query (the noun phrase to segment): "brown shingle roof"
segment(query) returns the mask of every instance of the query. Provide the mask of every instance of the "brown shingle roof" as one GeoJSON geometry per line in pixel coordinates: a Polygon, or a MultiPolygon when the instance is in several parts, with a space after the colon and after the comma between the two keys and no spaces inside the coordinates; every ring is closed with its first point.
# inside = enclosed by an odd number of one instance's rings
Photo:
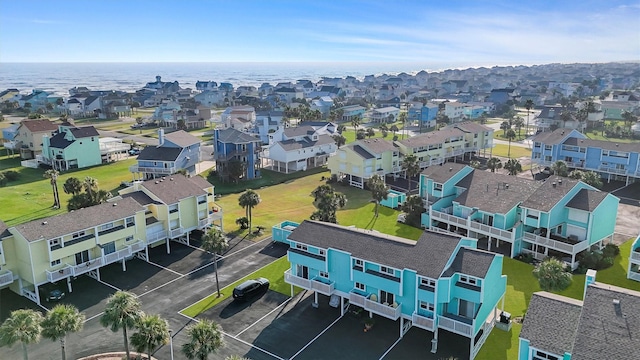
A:
{"type": "Polygon", "coordinates": [[[105,203],[50,217],[21,224],[14,227],[27,241],[34,241],[42,239],[50,239],[72,233],[134,215],[137,212],[145,209],[133,199],[129,198],[105,203]]]}
{"type": "Polygon", "coordinates": [[[460,194],[454,201],[471,208],[476,208],[493,213],[504,214],[508,212],[536,191],[540,184],[535,181],[507,175],[478,170],[474,170],[456,185],[466,188],[467,190],[460,194]]]}
{"type": "Polygon", "coordinates": [[[354,144],[358,144],[365,149],[374,154],[381,154],[388,151],[397,151],[397,149],[392,142],[384,139],[375,138],[373,139],[359,140],[354,144]]]}
{"type": "Polygon", "coordinates": [[[487,126],[474,122],[462,122],[460,123],[454,124],[453,126],[465,132],[472,133],[478,133],[488,131],[493,131],[493,129],[487,126]]]}
{"type": "Polygon", "coordinates": [[[58,129],[58,125],[54,124],[47,119],[40,119],[36,120],[25,120],[21,121],[21,125],[24,126],[32,132],[43,132],[54,131],[58,129]]]}
{"type": "Polygon", "coordinates": [[[460,136],[465,135],[463,131],[457,128],[444,128],[440,130],[414,136],[407,139],[396,141],[399,143],[409,148],[415,148],[423,146],[436,144],[440,144],[444,143],[446,139],[456,136],[460,136]]]}
{"type": "Polygon", "coordinates": [[[523,202],[522,206],[527,208],[534,209],[546,212],[550,211],[578,182],[577,180],[555,176],[551,176],[530,196],[523,202]]]}
{"type": "Polygon", "coordinates": [[[182,130],[179,130],[166,135],[165,134],[165,139],[181,147],[185,147],[202,142],[200,139],[182,130]]]}

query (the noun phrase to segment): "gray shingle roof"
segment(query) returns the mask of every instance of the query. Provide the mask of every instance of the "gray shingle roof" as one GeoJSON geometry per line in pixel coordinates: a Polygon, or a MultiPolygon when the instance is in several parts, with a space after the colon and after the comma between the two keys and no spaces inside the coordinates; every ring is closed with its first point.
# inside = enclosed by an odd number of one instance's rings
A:
{"type": "Polygon", "coordinates": [[[2,238],[6,236],[10,236],[10,233],[8,233],[8,227],[1,219],[0,221],[0,240],[2,240],[2,238]]]}
{"type": "Polygon", "coordinates": [[[532,139],[533,142],[539,142],[548,145],[560,144],[569,134],[572,129],[560,128],[550,132],[543,132],[539,134],[534,136],[532,139]]]}
{"type": "Polygon", "coordinates": [[[136,192],[128,193],[120,196],[123,198],[131,198],[143,206],[153,204],[158,204],[160,203],[154,200],[145,193],[142,191],[134,191],[136,192]]]}
{"type": "Polygon", "coordinates": [[[307,148],[331,143],[335,144],[335,140],[329,135],[320,135],[316,141],[311,141],[306,136],[304,140],[298,141],[292,139],[278,142],[285,151],[289,151],[299,149],[307,148]]]}
{"type": "MultiPolygon", "coordinates": [[[[197,196],[207,194],[201,181],[195,178],[198,177],[188,178],[181,174],[174,174],[172,176],[144,181],[141,185],[157,197],[166,204],[172,204],[176,203],[180,200],[193,196],[197,196]]],[[[208,186],[211,186],[207,181],[208,186]]]]}
{"type": "Polygon", "coordinates": [[[605,199],[608,193],[602,191],[582,189],[566,204],[567,207],[582,210],[591,212],[595,210],[598,205],[605,199]]]}
{"type": "Polygon", "coordinates": [[[289,127],[284,130],[284,134],[288,137],[296,137],[300,136],[311,135],[315,133],[315,129],[311,126],[306,125],[302,125],[302,126],[293,127],[289,127]]]}
{"type": "Polygon", "coordinates": [[[578,360],[625,359],[640,359],[640,292],[605,284],[596,283],[588,286],[585,298],[571,359],[578,360]],[[619,303],[615,304],[616,299],[619,303]]]}
{"type": "Polygon", "coordinates": [[[85,126],[83,127],[71,128],[70,130],[76,139],[90,137],[99,136],[99,134],[96,129],[92,126],[85,126]]]}
{"type": "Polygon", "coordinates": [[[68,140],[65,138],[65,134],[63,131],[62,133],[58,133],[53,136],[49,139],[49,144],[51,148],[63,149],[67,147],[73,143],[73,141],[68,140]]]}
{"type": "Polygon", "coordinates": [[[426,176],[436,182],[442,184],[449,180],[463,168],[468,166],[463,164],[457,163],[445,163],[440,165],[428,167],[420,173],[426,176]]]}
{"type": "Polygon", "coordinates": [[[144,209],[141,205],[131,198],[97,205],[54,216],[21,224],[14,227],[27,241],[35,241],[41,239],[49,239],[72,233],[89,228],[134,215],[138,211],[143,211],[144,209]]]}
{"type": "Polygon", "coordinates": [[[152,146],[147,146],[142,149],[137,159],[140,160],[165,161],[175,161],[183,149],[179,148],[159,147],[152,146]]]}
{"type": "Polygon", "coordinates": [[[442,276],[449,277],[456,273],[459,273],[481,278],[485,277],[496,255],[496,254],[481,250],[465,248],[461,248],[456,255],[450,267],[445,270],[442,276]]]}
{"type": "Polygon", "coordinates": [[[181,147],[187,147],[191,145],[200,143],[201,141],[200,139],[182,130],[180,130],[165,135],[165,139],[181,147]]]}
{"type": "MultiPolygon", "coordinates": [[[[419,240],[415,243],[409,240],[376,232],[346,227],[334,224],[305,220],[291,234],[288,239],[326,249],[330,248],[345,251],[355,257],[400,269],[405,268],[415,270],[418,274],[437,279],[443,272],[446,264],[461,240],[457,237],[426,231],[421,236],[419,240]]],[[[473,263],[469,263],[469,267],[474,267],[473,263]]],[[[482,268],[473,272],[482,272],[482,268]]]]}
{"type": "Polygon", "coordinates": [[[260,140],[250,135],[232,128],[228,128],[223,130],[218,131],[218,140],[224,143],[229,143],[236,144],[245,143],[260,142],[260,140]]]}
{"type": "Polygon", "coordinates": [[[476,122],[463,122],[455,124],[453,126],[465,132],[472,133],[479,133],[487,131],[493,131],[493,129],[487,126],[480,124],[476,122]]]}
{"type": "Polygon", "coordinates": [[[526,339],[530,341],[530,345],[538,349],[563,356],[565,352],[571,352],[575,340],[582,307],[582,302],[562,296],[557,295],[545,292],[537,292],[532,295],[520,335],[521,338],[526,339]]]}
{"type": "Polygon", "coordinates": [[[365,159],[370,159],[375,158],[375,155],[374,155],[370,153],[359,145],[355,144],[352,146],[351,146],[354,152],[360,156],[365,159]]]}
{"type": "Polygon", "coordinates": [[[640,142],[631,142],[627,143],[611,141],[602,140],[582,139],[572,137],[564,141],[564,144],[585,147],[599,148],[609,150],[621,151],[626,152],[640,152],[640,142]]]}
{"type": "Polygon", "coordinates": [[[531,195],[522,203],[522,206],[527,208],[534,209],[546,212],[550,211],[554,205],[564,197],[578,182],[577,180],[555,176],[551,176],[531,195]]]}
{"type": "Polygon", "coordinates": [[[382,154],[388,151],[395,151],[399,150],[393,145],[393,142],[386,140],[378,138],[371,139],[359,140],[355,142],[370,152],[374,154],[382,154]]]}
{"type": "Polygon", "coordinates": [[[456,184],[467,189],[467,190],[461,193],[454,201],[471,208],[477,208],[492,213],[505,214],[536,191],[540,184],[535,181],[503,174],[493,173],[486,171],[475,170],[456,184]]]}

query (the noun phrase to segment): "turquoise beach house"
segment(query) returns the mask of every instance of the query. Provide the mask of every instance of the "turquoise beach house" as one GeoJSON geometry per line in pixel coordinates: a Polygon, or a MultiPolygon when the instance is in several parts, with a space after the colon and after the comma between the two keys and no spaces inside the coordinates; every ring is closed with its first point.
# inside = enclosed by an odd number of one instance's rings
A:
{"type": "Polygon", "coordinates": [[[298,287],[314,292],[315,302],[320,301],[320,296],[330,296],[339,307],[343,316],[350,306],[360,307],[371,316],[379,316],[396,321],[401,338],[413,325],[433,333],[431,352],[437,352],[438,331],[448,331],[461,336],[461,346],[468,346],[471,359],[475,356],[493,328],[500,314],[498,306],[504,299],[506,288],[506,276],[502,275],[503,256],[477,249],[475,239],[424,231],[418,242],[373,231],[321,222],[306,220],[300,224],[288,221],[275,225],[272,230],[273,240],[289,244],[288,257],[291,267],[285,273],[285,282],[298,287]]]}
{"type": "Polygon", "coordinates": [[[541,182],[495,173],[477,170],[462,164],[446,163],[441,166],[431,166],[421,173],[419,192],[427,212],[422,214],[421,223],[424,228],[479,239],[478,247],[513,257],[522,253],[528,254],[539,260],[549,256],[559,257],[574,269],[578,266],[577,256],[580,252],[596,247],[602,247],[607,239],[612,240],[619,201],[616,197],[577,180],[553,176],[541,182]]]}
{"type": "Polygon", "coordinates": [[[62,171],[78,168],[82,168],[102,164],[102,159],[100,149],[99,134],[93,126],[76,127],[69,123],[63,123],[58,126],[58,130],[50,137],[46,135],[42,137],[42,162],[51,166],[55,169],[62,171]]]}

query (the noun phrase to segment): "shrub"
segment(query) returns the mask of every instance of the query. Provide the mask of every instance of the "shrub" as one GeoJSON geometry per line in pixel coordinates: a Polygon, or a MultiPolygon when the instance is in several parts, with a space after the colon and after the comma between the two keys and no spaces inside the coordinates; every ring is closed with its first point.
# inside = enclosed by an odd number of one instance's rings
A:
{"type": "Polygon", "coordinates": [[[247,229],[249,224],[249,221],[247,217],[240,217],[235,220],[235,223],[240,226],[241,229],[247,229]]]}
{"type": "Polygon", "coordinates": [[[8,181],[15,181],[19,179],[20,175],[20,173],[16,171],[12,170],[8,170],[3,173],[5,177],[6,177],[8,181]]]}
{"type": "Polygon", "coordinates": [[[577,272],[583,273],[589,269],[600,270],[608,268],[612,266],[617,255],[619,255],[620,251],[618,246],[614,244],[607,244],[601,252],[601,250],[587,251],[580,253],[577,258],[580,264],[577,272]]]}
{"type": "Polygon", "coordinates": [[[603,256],[606,257],[610,257],[614,258],[618,255],[620,254],[620,250],[618,246],[614,244],[610,243],[606,245],[605,246],[603,250],[603,256]]]}
{"type": "Polygon", "coordinates": [[[4,173],[0,173],[0,187],[5,187],[8,181],[4,173]]]}
{"type": "Polygon", "coordinates": [[[516,260],[518,260],[524,262],[528,264],[532,264],[534,262],[534,258],[533,255],[526,253],[522,253],[516,256],[516,260]]]}
{"type": "Polygon", "coordinates": [[[218,175],[218,174],[216,170],[210,170],[207,175],[207,180],[211,183],[215,181],[218,175]]]}
{"type": "Polygon", "coordinates": [[[572,276],[570,272],[565,271],[564,263],[557,259],[553,258],[548,258],[538,265],[537,265],[533,271],[533,275],[538,279],[541,289],[547,291],[558,291],[563,290],[570,286],[572,282],[572,276]]]}

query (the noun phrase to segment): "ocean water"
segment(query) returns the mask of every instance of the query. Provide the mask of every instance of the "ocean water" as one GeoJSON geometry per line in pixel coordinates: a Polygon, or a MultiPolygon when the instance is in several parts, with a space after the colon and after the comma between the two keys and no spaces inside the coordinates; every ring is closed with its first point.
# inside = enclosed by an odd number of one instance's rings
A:
{"type": "Polygon", "coordinates": [[[29,92],[33,89],[40,89],[62,95],[68,95],[68,90],[75,86],[85,86],[93,90],[113,90],[134,91],[141,88],[148,82],[154,81],[157,75],[161,76],[163,81],[178,81],[182,87],[195,89],[195,81],[231,82],[234,86],[247,85],[260,86],[264,81],[274,85],[279,82],[294,81],[301,79],[316,81],[324,77],[340,77],[353,76],[360,79],[367,75],[396,74],[403,72],[414,74],[422,70],[433,71],[451,68],[456,65],[425,63],[340,62],[330,63],[323,62],[283,63],[255,62],[251,63],[235,62],[233,63],[0,63],[0,90],[16,88],[22,92],[29,92]]]}

